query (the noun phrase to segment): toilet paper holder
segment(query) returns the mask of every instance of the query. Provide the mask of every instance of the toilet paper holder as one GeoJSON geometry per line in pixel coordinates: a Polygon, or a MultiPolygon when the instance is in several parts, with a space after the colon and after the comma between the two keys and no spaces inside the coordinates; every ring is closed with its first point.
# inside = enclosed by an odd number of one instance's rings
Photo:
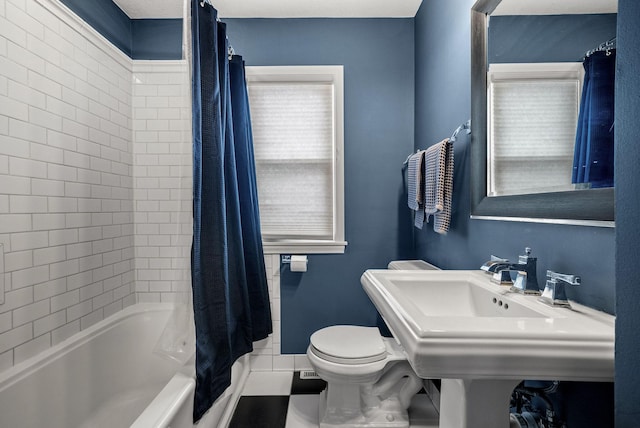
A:
{"type": "Polygon", "coordinates": [[[308,259],[306,255],[281,255],[281,264],[290,264],[290,272],[306,272],[307,270],[308,259]]]}

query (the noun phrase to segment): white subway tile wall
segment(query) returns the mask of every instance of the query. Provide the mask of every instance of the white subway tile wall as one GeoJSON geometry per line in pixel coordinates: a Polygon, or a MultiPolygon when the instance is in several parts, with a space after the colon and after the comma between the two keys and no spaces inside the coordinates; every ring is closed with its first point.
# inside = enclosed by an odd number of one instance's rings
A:
{"type": "MultiPolygon", "coordinates": [[[[131,61],[63,6],[47,0],[0,2],[0,240],[5,252],[5,301],[0,306],[0,371],[42,351],[135,302],[164,302],[189,298],[192,219],[192,151],[191,147],[188,68],[185,61],[131,61]]],[[[256,344],[252,358],[253,370],[286,370],[310,368],[304,355],[280,355],[280,255],[265,255],[273,317],[273,336],[256,344]]]]}
{"type": "Polygon", "coordinates": [[[134,302],[134,235],[131,61],[62,9],[36,1],[9,1],[0,6],[0,242],[5,248],[5,301],[0,306],[0,369],[5,369],[38,353],[134,302]]]}
{"type": "Polygon", "coordinates": [[[192,229],[192,162],[189,70],[186,61],[133,61],[133,79],[134,185],[135,253],[136,277],[135,287],[138,302],[164,302],[190,298],[190,256],[192,229]]]}

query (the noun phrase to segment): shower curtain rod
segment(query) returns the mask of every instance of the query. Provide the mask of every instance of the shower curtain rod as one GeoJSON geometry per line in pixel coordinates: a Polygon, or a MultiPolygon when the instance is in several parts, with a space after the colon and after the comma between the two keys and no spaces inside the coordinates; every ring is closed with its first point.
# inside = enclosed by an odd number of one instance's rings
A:
{"type": "MultiPolygon", "coordinates": [[[[228,58],[230,61],[235,54],[235,52],[229,41],[228,54],[228,58]]],[[[207,4],[215,9],[215,7],[211,2],[211,0],[201,0],[200,2],[200,6],[203,7],[207,4]]],[[[216,17],[217,22],[221,22],[220,18],[216,17]]],[[[227,40],[228,42],[228,37],[227,40]]]]}
{"type": "Polygon", "coordinates": [[[586,58],[592,55],[593,53],[601,51],[606,51],[608,55],[610,51],[616,49],[616,37],[613,38],[602,43],[595,48],[594,48],[590,50],[585,53],[584,58],[586,58]]]}
{"type": "MultiPolygon", "coordinates": [[[[200,6],[204,8],[206,4],[207,5],[208,5],[215,9],[217,12],[217,10],[211,1],[212,0],[201,0],[200,2],[200,6]]],[[[216,16],[216,20],[217,22],[221,22],[220,17],[218,16],[216,16]]]]}

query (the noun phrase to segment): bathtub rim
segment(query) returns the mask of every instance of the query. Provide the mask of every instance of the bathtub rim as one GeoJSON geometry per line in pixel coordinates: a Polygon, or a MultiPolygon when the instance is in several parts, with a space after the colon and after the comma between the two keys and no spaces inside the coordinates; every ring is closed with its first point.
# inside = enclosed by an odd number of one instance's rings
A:
{"type": "Polygon", "coordinates": [[[113,314],[91,326],[74,334],[57,344],[9,368],[0,373],[0,392],[32,374],[41,368],[83,345],[102,333],[114,328],[117,324],[135,316],[142,314],[154,312],[171,311],[177,306],[173,303],[136,303],[125,308],[113,314]]]}
{"type": "MultiPolygon", "coordinates": [[[[131,425],[130,428],[164,427],[169,427],[174,419],[183,408],[185,402],[193,401],[196,383],[194,378],[187,375],[179,371],[175,374],[163,388],[146,407],[131,425]]],[[[193,415],[190,407],[189,409],[189,416],[193,415]]]]}

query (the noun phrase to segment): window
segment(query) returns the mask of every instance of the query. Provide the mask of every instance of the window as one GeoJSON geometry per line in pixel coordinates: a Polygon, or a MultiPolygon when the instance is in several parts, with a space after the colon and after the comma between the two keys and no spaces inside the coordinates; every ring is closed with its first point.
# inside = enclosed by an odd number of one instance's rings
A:
{"type": "Polygon", "coordinates": [[[538,64],[490,64],[488,76],[488,107],[490,120],[488,132],[488,195],[493,196],[527,193],[569,190],[575,188],[571,183],[576,127],[580,101],[583,72],[582,63],[542,63],[538,64]]]}
{"type": "Polygon", "coordinates": [[[284,67],[247,67],[246,72],[253,133],[263,242],[266,253],[342,253],[346,244],[344,240],[343,103],[343,66],[288,66],[284,67]]]}

